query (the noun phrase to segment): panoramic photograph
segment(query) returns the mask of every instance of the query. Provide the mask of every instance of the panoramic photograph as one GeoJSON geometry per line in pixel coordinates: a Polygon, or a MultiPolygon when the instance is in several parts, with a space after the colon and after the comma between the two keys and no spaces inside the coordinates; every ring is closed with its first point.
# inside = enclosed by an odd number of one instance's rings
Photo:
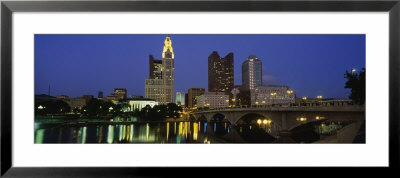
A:
{"type": "Polygon", "coordinates": [[[366,70],[366,34],[35,34],[34,39],[34,90],[34,140],[35,144],[121,144],[125,143],[138,144],[325,144],[366,144],[365,100],[366,94],[365,76],[366,70]]]}

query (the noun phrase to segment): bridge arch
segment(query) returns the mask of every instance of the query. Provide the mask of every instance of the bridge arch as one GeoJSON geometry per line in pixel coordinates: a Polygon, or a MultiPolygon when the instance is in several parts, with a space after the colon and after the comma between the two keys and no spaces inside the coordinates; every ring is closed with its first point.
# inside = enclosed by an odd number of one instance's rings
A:
{"type": "Polygon", "coordinates": [[[241,113],[237,118],[236,125],[242,125],[242,124],[255,126],[264,129],[268,134],[273,136],[277,136],[282,128],[281,124],[281,117],[277,118],[276,113],[275,115],[270,113],[258,112],[247,112],[245,113],[241,113]],[[260,119],[263,122],[261,123],[256,122],[260,119]],[[264,120],[267,120],[267,123],[264,123],[264,120]]]}
{"type": "Polygon", "coordinates": [[[305,126],[303,125],[308,125],[312,124],[321,123],[327,120],[308,120],[305,122],[297,122],[297,124],[291,125],[292,126],[288,128],[288,130],[292,130],[297,128],[300,127],[305,126]]]}
{"type": "Polygon", "coordinates": [[[207,121],[207,119],[203,114],[199,116],[196,118],[196,121],[207,121]]]}
{"type": "Polygon", "coordinates": [[[222,113],[217,113],[213,114],[213,116],[211,118],[211,120],[221,120],[226,119],[226,116],[222,113]]]}
{"type": "Polygon", "coordinates": [[[243,122],[249,124],[253,122],[256,123],[257,119],[270,119],[272,118],[268,116],[268,115],[260,113],[250,112],[252,113],[242,113],[236,116],[238,118],[236,122],[234,122],[239,124],[243,122]]]}
{"type": "Polygon", "coordinates": [[[211,118],[209,121],[210,130],[211,130],[213,134],[221,136],[227,135],[229,133],[231,125],[231,123],[227,116],[225,115],[228,113],[215,113],[211,118]]]}

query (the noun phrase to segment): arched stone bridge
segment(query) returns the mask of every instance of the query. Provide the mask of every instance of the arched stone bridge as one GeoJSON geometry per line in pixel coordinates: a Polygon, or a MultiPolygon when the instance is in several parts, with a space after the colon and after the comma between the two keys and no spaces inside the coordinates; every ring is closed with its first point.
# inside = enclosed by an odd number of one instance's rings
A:
{"type": "Polygon", "coordinates": [[[365,105],[343,105],[341,106],[308,106],[268,107],[268,106],[245,108],[229,108],[191,112],[190,115],[194,117],[197,120],[204,118],[209,122],[212,120],[215,115],[220,114],[224,115],[224,118],[228,120],[231,124],[236,125],[240,119],[249,114],[257,114],[262,116],[263,118],[270,119],[278,131],[279,130],[289,130],[299,125],[309,122],[318,121],[317,117],[322,118],[332,121],[338,121],[361,120],[365,120],[365,105]],[[300,117],[307,118],[307,120],[303,122],[296,120],[300,117]]]}

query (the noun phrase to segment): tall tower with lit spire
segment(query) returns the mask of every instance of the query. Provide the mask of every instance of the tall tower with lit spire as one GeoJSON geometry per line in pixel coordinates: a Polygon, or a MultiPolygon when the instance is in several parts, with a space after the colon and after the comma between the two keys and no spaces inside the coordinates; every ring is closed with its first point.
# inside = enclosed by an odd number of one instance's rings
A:
{"type": "Polygon", "coordinates": [[[162,54],[162,61],[163,71],[162,76],[163,74],[165,97],[165,102],[169,103],[173,103],[174,101],[174,54],[172,44],[172,40],[171,42],[170,36],[167,36],[164,42],[164,46],[162,54]]]}
{"type": "Polygon", "coordinates": [[[165,38],[164,45],[162,55],[162,60],[155,60],[151,54],[149,58],[150,70],[149,72],[150,76],[146,79],[145,88],[145,97],[148,98],[153,99],[160,104],[166,104],[174,102],[174,54],[172,44],[172,42],[169,35],[165,38]]]}

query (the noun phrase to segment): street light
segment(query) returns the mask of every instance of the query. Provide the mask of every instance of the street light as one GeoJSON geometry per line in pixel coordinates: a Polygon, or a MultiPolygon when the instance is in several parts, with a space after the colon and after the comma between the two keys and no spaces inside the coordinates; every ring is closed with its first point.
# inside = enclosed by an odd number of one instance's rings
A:
{"type": "Polygon", "coordinates": [[[262,122],[262,120],[260,119],[258,119],[257,122],[259,124],[259,128],[262,122]]]}
{"type": "Polygon", "coordinates": [[[316,116],[315,119],[317,120],[324,119],[326,117],[320,116],[316,116]]]}
{"type": "Polygon", "coordinates": [[[307,118],[305,117],[299,117],[301,118],[297,118],[296,120],[302,122],[306,122],[307,120],[307,118]]]}
{"type": "Polygon", "coordinates": [[[355,71],[356,73],[356,69],[353,68],[351,71],[353,75],[355,71]]]}

